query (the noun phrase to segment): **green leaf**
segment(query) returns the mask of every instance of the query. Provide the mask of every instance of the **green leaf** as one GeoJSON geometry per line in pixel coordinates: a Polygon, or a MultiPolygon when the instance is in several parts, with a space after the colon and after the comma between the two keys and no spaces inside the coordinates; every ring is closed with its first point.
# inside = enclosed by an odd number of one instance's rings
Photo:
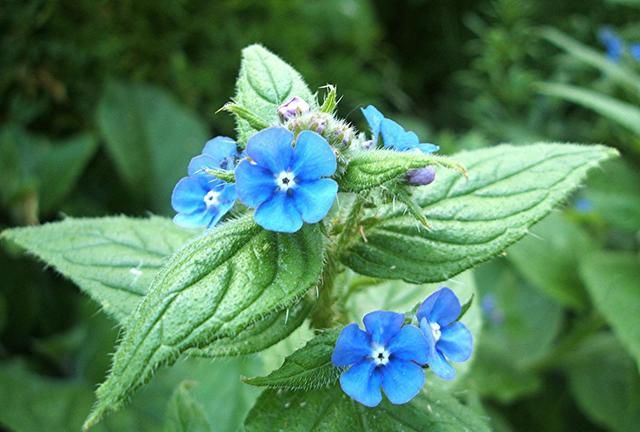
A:
{"type": "Polygon", "coordinates": [[[97,391],[98,401],[93,411],[85,423],[85,430],[97,423],[106,412],[117,408],[163,364],[170,364],[189,349],[205,346],[220,337],[231,336],[255,322],[261,317],[289,306],[317,284],[321,274],[324,248],[324,242],[317,225],[308,225],[294,235],[279,234],[263,230],[253,223],[249,217],[228,222],[190,242],[170,259],[154,280],[147,295],[127,324],[127,330],[115,354],[111,374],[97,391]]]}
{"type": "Polygon", "coordinates": [[[351,155],[345,172],[338,180],[342,192],[359,192],[368,190],[403,179],[406,175],[408,170],[430,166],[440,166],[456,170],[461,173],[466,173],[463,166],[442,156],[411,152],[401,152],[389,150],[372,150],[355,152],[351,155]]]}
{"type": "MultiPolygon", "coordinates": [[[[19,228],[3,231],[2,237],[11,240],[73,281],[123,327],[128,319],[134,312],[167,259],[198,232],[179,228],[170,220],[158,217],[143,219],[120,217],[104,218],[70,219],[34,227],[19,228]]],[[[193,356],[217,357],[247,354],[262,350],[278,342],[300,326],[310,311],[312,304],[308,301],[303,301],[287,309],[266,315],[252,325],[247,326],[231,337],[223,337],[206,346],[192,349],[188,352],[193,356]]]]}
{"type": "Polygon", "coordinates": [[[282,366],[265,377],[257,377],[244,380],[246,383],[258,386],[265,386],[273,388],[282,388],[290,390],[306,390],[322,388],[335,384],[338,379],[340,372],[339,368],[334,367],[331,361],[331,357],[340,329],[333,329],[321,333],[310,341],[303,347],[286,358],[282,366]]]}
{"type": "MultiPolygon", "coordinates": [[[[570,85],[551,83],[541,83],[539,86],[540,92],[547,95],[560,98],[577,104],[594,111],[610,120],[619,124],[625,127],[636,135],[640,135],[640,109],[633,105],[616,99],[600,93],[570,85]]],[[[635,148],[636,151],[640,150],[635,148]]]]}
{"type": "Polygon", "coordinates": [[[51,141],[45,138],[33,135],[17,127],[6,127],[0,133],[0,200],[7,204],[30,190],[37,192],[38,204],[40,212],[45,214],[54,210],[56,206],[71,190],[97,148],[97,143],[94,137],[87,135],[80,135],[63,140],[51,141]]]}
{"type": "Polygon", "coordinates": [[[635,359],[640,369],[640,297],[639,280],[640,258],[631,254],[601,252],[585,258],[580,265],[580,270],[595,306],[604,316],[623,345],[635,359]]]}
{"type": "Polygon", "coordinates": [[[569,377],[570,388],[580,408],[595,422],[612,431],[626,432],[636,430],[640,420],[640,377],[636,364],[624,351],[617,340],[611,334],[597,334],[586,340],[572,352],[571,356],[566,363],[566,370],[569,377]]]}
{"type": "MultiPolygon", "coordinates": [[[[293,96],[300,97],[312,106],[316,105],[315,98],[298,72],[274,54],[262,46],[256,44],[243,48],[241,66],[239,76],[236,85],[236,94],[234,101],[237,105],[250,109],[252,113],[268,125],[278,122],[277,110],[278,106],[293,96]]],[[[246,143],[247,139],[257,130],[241,117],[236,115],[238,142],[246,143]]]]}
{"type": "Polygon", "coordinates": [[[526,283],[504,259],[496,259],[474,269],[480,298],[478,302],[482,304],[484,323],[481,336],[477,340],[475,357],[467,377],[470,385],[474,386],[482,396],[488,396],[506,403],[524,395],[534,393],[541,385],[541,379],[535,371],[537,364],[549,354],[562,326],[563,309],[556,303],[526,283]]]}
{"type": "Polygon", "coordinates": [[[510,260],[523,275],[537,288],[564,305],[583,310],[587,303],[587,298],[578,273],[578,263],[580,258],[590,253],[594,248],[588,235],[581,230],[579,226],[568,221],[562,215],[551,215],[534,227],[529,235],[508,250],[508,256],[510,260]]]}
{"type": "Polygon", "coordinates": [[[337,387],[306,392],[291,392],[268,390],[263,393],[245,421],[246,432],[270,432],[276,430],[284,430],[292,432],[323,431],[330,432],[403,431],[456,432],[467,430],[476,432],[489,431],[485,420],[451,396],[436,386],[427,384],[426,389],[408,404],[402,405],[393,405],[385,400],[377,407],[373,409],[365,407],[350,399],[337,387]]]}
{"type": "Polygon", "coordinates": [[[184,381],[177,387],[172,396],[167,408],[167,417],[164,429],[165,432],[209,432],[212,430],[205,415],[204,410],[198,401],[194,399],[190,389],[196,384],[191,381],[184,381]]]}
{"type": "Polygon", "coordinates": [[[170,212],[170,199],[173,188],[178,180],[186,174],[186,168],[190,159],[200,153],[208,135],[204,124],[163,90],[145,85],[108,82],[97,109],[97,125],[105,141],[107,149],[120,174],[137,197],[147,197],[156,212],[170,212]]]}
{"type": "Polygon", "coordinates": [[[555,45],[564,50],[579,60],[598,69],[620,84],[636,92],[640,93],[640,76],[635,73],[632,69],[624,67],[618,63],[612,61],[601,52],[593,49],[587,46],[559,31],[551,28],[546,28],[541,31],[542,36],[555,45]]]}
{"type": "Polygon", "coordinates": [[[414,189],[413,197],[432,226],[430,230],[425,229],[401,206],[390,204],[368,211],[362,226],[366,239],[359,235],[353,237],[341,256],[342,262],[361,274],[390,279],[400,278],[410,282],[437,282],[445,280],[500,253],[527,233],[530,226],[545,216],[574,189],[580,184],[589,169],[598,165],[602,161],[617,155],[615,150],[598,145],[546,144],[536,144],[525,146],[503,145],[487,149],[459,153],[453,157],[468,169],[469,179],[465,178],[456,173],[445,171],[428,187],[414,189]]]}
{"type": "Polygon", "coordinates": [[[601,170],[595,171],[590,177],[584,194],[587,199],[591,201],[595,210],[608,222],[612,225],[631,232],[637,232],[640,226],[640,176],[637,171],[622,159],[618,159],[604,162],[601,170]]]}
{"type": "Polygon", "coordinates": [[[68,218],[63,221],[39,226],[12,229],[3,231],[1,236],[17,244],[70,279],[102,306],[107,313],[121,323],[129,318],[147,291],[150,284],[167,258],[194,235],[193,231],[183,230],[167,219],[156,217],[141,219],[121,217],[77,219],[68,218]]]}

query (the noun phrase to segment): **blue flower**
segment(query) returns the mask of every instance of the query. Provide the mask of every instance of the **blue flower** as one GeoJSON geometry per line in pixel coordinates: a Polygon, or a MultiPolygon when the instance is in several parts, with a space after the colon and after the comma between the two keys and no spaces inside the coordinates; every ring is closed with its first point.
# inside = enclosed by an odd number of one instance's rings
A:
{"type": "Polygon", "coordinates": [[[635,60],[640,61],[640,43],[633,43],[629,48],[629,50],[631,55],[635,60]]]}
{"type": "Polygon", "coordinates": [[[416,314],[420,327],[428,342],[430,348],[426,351],[428,358],[428,364],[435,374],[444,379],[450,380],[455,377],[456,371],[449,363],[449,361],[462,362],[470,358],[473,346],[472,336],[466,326],[457,320],[461,312],[461,305],[456,295],[448,288],[442,288],[429,296],[419,307],[416,314]]]}
{"type": "Polygon", "coordinates": [[[375,311],[366,315],[363,320],[366,331],[361,330],[355,322],[346,326],[339,335],[332,357],[332,363],[337,367],[351,367],[341,374],[340,381],[341,388],[350,397],[368,407],[376,407],[382,401],[381,388],[392,403],[397,404],[407,403],[420,392],[425,380],[424,372],[421,366],[427,362],[428,343],[417,327],[410,325],[404,326],[404,314],[385,311],[375,311]]]}
{"type": "Polygon", "coordinates": [[[604,46],[607,52],[607,56],[610,60],[614,62],[618,62],[621,58],[624,50],[623,42],[619,36],[609,27],[605,27],[599,31],[598,37],[600,41],[604,46]]]}
{"type": "Polygon", "coordinates": [[[334,180],[325,178],[334,174],[337,167],[336,156],[326,140],[315,132],[303,131],[298,135],[295,147],[292,146],[294,139],[293,133],[283,127],[271,127],[258,132],[250,138],[247,144],[246,153],[252,159],[241,161],[235,172],[238,197],[247,207],[256,208],[255,217],[257,223],[267,230],[290,233],[298,231],[304,223],[317,223],[325,217],[332,206],[337,194],[338,186],[334,180]]]}
{"type": "Polygon", "coordinates": [[[426,153],[432,153],[439,150],[439,146],[428,143],[421,143],[417,135],[413,132],[407,131],[394,121],[385,117],[382,113],[373,106],[370,105],[362,110],[364,116],[368,123],[374,138],[374,142],[378,142],[381,136],[384,148],[392,149],[398,151],[407,151],[416,149],[426,153]]]}
{"type": "Polygon", "coordinates": [[[216,137],[206,143],[201,155],[193,158],[188,167],[189,176],[181,179],[176,185],[173,191],[171,200],[172,206],[177,213],[173,219],[176,224],[189,228],[210,227],[215,226],[220,220],[234,205],[236,199],[235,184],[228,183],[207,174],[206,169],[222,169],[226,170],[233,169],[238,156],[236,144],[232,139],[225,137],[216,137]]]}

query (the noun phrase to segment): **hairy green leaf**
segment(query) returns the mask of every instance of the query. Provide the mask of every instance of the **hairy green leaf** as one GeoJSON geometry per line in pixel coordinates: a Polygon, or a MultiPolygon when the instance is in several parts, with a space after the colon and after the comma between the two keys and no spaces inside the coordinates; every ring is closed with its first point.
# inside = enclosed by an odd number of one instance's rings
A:
{"type": "Polygon", "coordinates": [[[613,253],[601,252],[585,258],[580,265],[580,270],[596,308],[603,314],[624,346],[635,359],[640,369],[640,286],[639,281],[640,257],[625,253],[613,253]]]}
{"type": "MultiPolygon", "coordinates": [[[[314,107],[316,103],[315,98],[298,72],[274,54],[262,46],[256,44],[243,48],[241,66],[239,76],[236,85],[236,95],[234,100],[237,105],[251,110],[252,114],[256,116],[269,126],[278,120],[277,107],[291,97],[298,96],[314,107]]],[[[250,136],[257,131],[249,122],[236,114],[238,138],[240,142],[245,143],[250,136]]]]}
{"type": "Polygon", "coordinates": [[[99,303],[107,313],[121,323],[130,317],[167,258],[194,235],[193,231],[180,229],[168,219],[156,217],[141,219],[121,217],[79,219],[69,218],[59,222],[30,227],[9,229],[3,232],[1,237],[11,240],[74,282],[87,294],[99,303]]]}
{"type": "Polygon", "coordinates": [[[509,249],[508,256],[522,274],[537,288],[565,306],[581,309],[587,305],[587,297],[578,274],[578,263],[579,259],[592,251],[594,247],[586,233],[581,230],[579,226],[571,223],[560,215],[551,215],[534,227],[531,234],[509,249]]]}
{"type": "Polygon", "coordinates": [[[245,382],[252,385],[295,390],[308,390],[326,387],[336,383],[339,376],[340,370],[332,365],[331,357],[340,329],[336,329],[323,332],[311,340],[303,347],[286,358],[282,366],[265,377],[246,378],[245,382]]]}
{"type": "Polygon", "coordinates": [[[342,192],[362,192],[404,178],[408,170],[430,166],[440,166],[456,170],[461,173],[465,173],[463,166],[451,160],[441,156],[412,152],[401,152],[389,150],[358,151],[351,155],[345,172],[338,180],[342,192]]]}
{"type": "Polygon", "coordinates": [[[216,339],[233,335],[270,313],[281,310],[292,304],[317,283],[321,274],[323,257],[323,239],[317,226],[308,225],[295,235],[287,235],[261,230],[249,217],[231,221],[193,240],[171,258],[154,280],[149,292],[127,324],[127,330],[115,354],[111,374],[97,391],[98,402],[85,424],[85,430],[96,424],[107,411],[115,409],[153,374],[160,365],[174,362],[180,355],[193,348],[206,346],[216,339]]]}
{"type": "Polygon", "coordinates": [[[140,84],[129,84],[110,82],[106,87],[97,109],[97,125],[106,143],[106,147],[120,174],[138,197],[148,197],[155,211],[164,212],[170,211],[170,199],[173,188],[178,180],[186,174],[185,168],[192,157],[200,153],[208,134],[204,125],[196,116],[177,103],[171,96],[161,89],[140,84]]]}
{"type": "Polygon", "coordinates": [[[459,153],[453,157],[468,169],[469,179],[465,178],[456,173],[445,171],[428,187],[416,188],[412,196],[432,226],[429,230],[418,224],[413,216],[407,214],[405,208],[394,203],[366,212],[362,228],[365,236],[355,235],[340,257],[343,263],[362,274],[384,278],[400,278],[410,282],[436,282],[445,280],[500,253],[527,233],[530,226],[545,216],[584,179],[589,169],[618,153],[614,150],[600,145],[535,144],[526,146],[501,145],[493,148],[459,153]]]}
{"type": "MultiPolygon", "coordinates": [[[[82,290],[99,303],[122,327],[146,294],[153,280],[166,260],[198,232],[181,229],[168,219],[157,217],[142,219],[119,217],[106,218],[66,219],[61,222],[45,224],[41,226],[11,229],[2,233],[2,237],[9,239],[74,281],[82,290]]],[[[219,338],[209,345],[189,350],[189,354],[197,356],[216,357],[248,354],[262,350],[278,342],[300,326],[310,311],[312,304],[307,301],[302,301],[292,307],[266,315],[253,324],[245,327],[232,337],[219,338]]]]}
{"type": "Polygon", "coordinates": [[[292,392],[269,390],[264,392],[248,415],[245,425],[246,432],[270,432],[276,430],[284,430],[291,432],[324,431],[328,432],[403,431],[456,432],[466,430],[477,432],[489,431],[486,421],[446,392],[428,383],[423,392],[406,405],[392,405],[386,400],[374,409],[367,408],[350,399],[337,387],[306,392],[292,392]]]}
{"type": "Polygon", "coordinates": [[[164,429],[165,432],[210,432],[212,429],[208,422],[201,404],[195,399],[191,393],[191,388],[197,383],[190,381],[183,381],[175,390],[168,405],[164,429]]]}

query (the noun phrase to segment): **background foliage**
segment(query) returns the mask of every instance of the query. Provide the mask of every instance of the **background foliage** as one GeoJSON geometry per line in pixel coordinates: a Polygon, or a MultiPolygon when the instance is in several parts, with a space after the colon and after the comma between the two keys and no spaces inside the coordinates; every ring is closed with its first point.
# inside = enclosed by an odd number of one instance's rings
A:
{"type": "MultiPolygon", "coordinates": [[[[640,236],[640,63],[627,56],[616,64],[607,59],[597,37],[599,29],[609,25],[630,41],[640,41],[640,3],[632,0],[566,1],[469,0],[384,2],[359,0],[312,2],[297,1],[123,1],[7,0],[0,5],[0,217],[0,228],[57,220],[62,216],[170,214],[168,196],[184,168],[208,136],[233,133],[232,117],[215,113],[232,94],[242,46],[259,41],[294,65],[313,89],[331,81],[345,95],[339,106],[342,116],[362,125],[358,108],[372,102],[450,153],[507,142],[561,141],[598,142],[620,149],[624,161],[607,162],[563,209],[536,226],[529,237],[507,250],[507,254],[460,277],[476,281],[484,324],[464,396],[468,406],[487,415],[496,431],[631,430],[639,423],[640,389],[640,292],[638,287],[640,236]]],[[[0,253],[0,407],[0,427],[16,431],[77,430],[93,400],[93,389],[104,379],[118,330],[115,323],[71,284],[6,245],[0,253]]],[[[278,367],[283,355],[304,344],[311,332],[302,326],[291,338],[260,355],[218,361],[189,359],[161,372],[125,409],[105,421],[97,430],[219,430],[235,430],[261,391],[237,382],[237,375],[256,376],[278,367]]],[[[402,301],[390,294],[383,305],[365,292],[358,294],[358,304],[393,308],[402,301]]]]}

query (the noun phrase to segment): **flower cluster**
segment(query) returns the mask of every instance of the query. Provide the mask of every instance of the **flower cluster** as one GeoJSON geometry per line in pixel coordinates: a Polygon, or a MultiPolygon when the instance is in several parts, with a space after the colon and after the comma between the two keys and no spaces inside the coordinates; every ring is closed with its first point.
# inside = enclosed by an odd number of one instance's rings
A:
{"type": "Polygon", "coordinates": [[[376,407],[381,401],[383,391],[391,403],[396,404],[406,403],[416,396],[424,385],[425,379],[423,367],[427,366],[439,377],[449,380],[455,378],[455,370],[449,361],[462,362],[470,358],[472,351],[473,341],[471,333],[459,320],[461,312],[461,305],[456,295],[449,288],[443,288],[430,295],[419,307],[416,314],[417,325],[405,324],[405,316],[399,313],[384,311],[377,311],[367,314],[363,319],[365,331],[361,330],[354,322],[343,329],[338,338],[332,357],[332,363],[337,367],[349,367],[340,375],[340,386],[348,396],[368,407],[376,407]]]}
{"type": "Polygon", "coordinates": [[[627,49],[632,58],[640,62],[640,42],[632,43],[627,46],[625,42],[615,31],[608,27],[601,29],[598,35],[600,41],[605,48],[608,58],[612,61],[618,63],[622,58],[627,49]]]}
{"type": "MultiPolygon", "coordinates": [[[[277,114],[281,124],[263,129],[249,138],[244,152],[240,154],[237,143],[230,138],[217,137],[207,142],[201,154],[191,160],[188,169],[188,176],[181,179],[175,187],[172,196],[172,206],[177,213],[173,220],[179,225],[191,228],[215,226],[239,202],[255,211],[254,216],[256,223],[268,230],[287,233],[297,232],[304,223],[318,223],[327,216],[337,197],[338,185],[331,177],[335,176],[339,165],[344,168],[346,161],[335,156],[355,141],[356,133],[350,125],[326,112],[315,110],[305,101],[295,95],[277,108],[277,114]]],[[[421,144],[415,133],[406,131],[394,121],[386,118],[372,105],[363,110],[372,131],[371,147],[376,147],[379,141],[383,147],[399,151],[417,150],[428,153],[437,151],[438,147],[432,144],[421,144]]],[[[407,172],[406,183],[413,186],[426,185],[434,181],[435,172],[431,166],[407,172]]]]}

